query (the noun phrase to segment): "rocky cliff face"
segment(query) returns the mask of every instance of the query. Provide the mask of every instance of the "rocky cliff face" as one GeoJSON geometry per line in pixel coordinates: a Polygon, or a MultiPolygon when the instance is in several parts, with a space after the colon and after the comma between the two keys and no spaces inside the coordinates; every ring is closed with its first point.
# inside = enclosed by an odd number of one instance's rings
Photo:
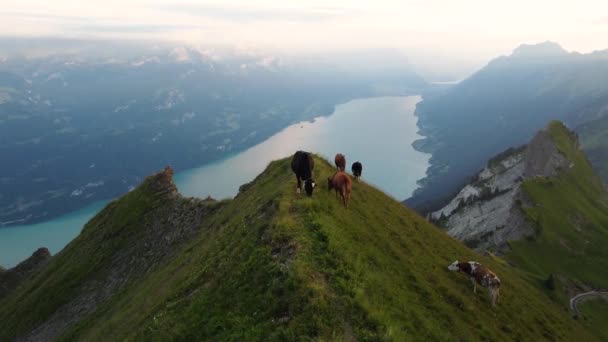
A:
{"type": "Polygon", "coordinates": [[[23,280],[41,270],[48,262],[51,257],[50,251],[46,248],[40,248],[32,254],[29,258],[23,261],[13,268],[6,270],[0,268],[0,299],[18,286],[23,280]]]}
{"type": "Polygon", "coordinates": [[[506,249],[508,240],[517,240],[535,233],[531,223],[527,221],[522,211],[522,207],[532,205],[521,190],[522,181],[536,177],[555,177],[562,169],[570,167],[570,163],[564,155],[559,152],[547,128],[543,129],[535,135],[528,145],[514,149],[510,149],[492,158],[471,184],[467,185],[444,207],[437,211],[430,214],[431,219],[447,229],[449,234],[465,242],[468,246],[480,251],[486,249],[506,249]]]}

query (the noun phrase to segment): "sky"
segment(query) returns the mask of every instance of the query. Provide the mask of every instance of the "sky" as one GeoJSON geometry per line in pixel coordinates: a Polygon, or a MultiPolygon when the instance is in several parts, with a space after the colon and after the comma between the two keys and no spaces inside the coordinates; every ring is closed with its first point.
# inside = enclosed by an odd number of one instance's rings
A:
{"type": "Polygon", "coordinates": [[[0,0],[0,35],[10,37],[40,37],[166,40],[194,44],[217,44],[295,53],[371,48],[393,48],[403,50],[414,63],[430,65],[444,63],[480,64],[498,55],[508,54],[521,43],[534,43],[549,40],[559,42],[566,50],[584,52],[608,48],[608,0],[514,0],[506,1],[484,0],[373,0],[308,0],[304,1],[282,0],[233,0],[211,1],[157,0],[0,0]]]}

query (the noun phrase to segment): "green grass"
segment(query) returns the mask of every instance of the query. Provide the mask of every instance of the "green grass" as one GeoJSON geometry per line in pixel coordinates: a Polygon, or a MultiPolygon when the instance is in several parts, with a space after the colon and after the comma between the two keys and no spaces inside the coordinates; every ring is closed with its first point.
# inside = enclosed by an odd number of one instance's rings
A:
{"type": "MultiPolygon", "coordinates": [[[[549,127],[552,137],[560,151],[573,163],[573,167],[563,171],[557,178],[550,179],[542,178],[526,181],[523,186],[524,191],[535,205],[524,210],[536,226],[537,235],[533,238],[510,243],[512,250],[507,254],[508,259],[524,269],[533,283],[541,285],[550,296],[560,303],[567,303],[575,288],[583,285],[601,289],[608,288],[608,248],[608,195],[605,191],[601,179],[597,176],[587,158],[579,149],[576,138],[560,122],[552,122],[549,127]],[[553,287],[545,285],[551,276],[553,287]]],[[[584,323],[588,327],[601,339],[606,339],[608,335],[604,319],[608,314],[608,305],[589,302],[590,313],[584,323]]]]}
{"type": "MultiPolygon", "coordinates": [[[[395,200],[363,182],[354,184],[350,210],[344,209],[334,195],[320,185],[311,199],[297,195],[288,159],[273,163],[232,201],[226,202],[210,213],[198,235],[176,251],[175,257],[128,284],[124,289],[63,334],[64,340],[181,340],[262,341],[309,340],[332,341],[357,340],[500,340],[594,340],[593,336],[561,307],[522,277],[521,273],[499,258],[479,256],[395,200]],[[498,307],[492,308],[484,291],[474,294],[465,276],[447,271],[447,265],[456,259],[481,261],[498,273],[503,283],[498,307]]],[[[23,286],[9,299],[0,302],[0,341],[23,333],[66,301],[53,298],[61,291],[66,298],[79,281],[92,277],[103,277],[94,262],[97,258],[80,248],[90,245],[84,239],[93,239],[102,253],[110,253],[124,242],[134,241],[117,233],[138,229],[142,212],[159,210],[153,198],[136,198],[131,194],[110,205],[142,208],[132,213],[120,210],[106,210],[91,221],[81,236],[52,261],[53,268],[23,286]],[[66,279],[65,273],[76,278],[73,282],[55,283],[51,279],[66,279]],[[81,259],[66,256],[78,253],[81,259]]],[[[324,160],[316,157],[314,177],[321,184],[335,170],[324,160]]]]}
{"type": "Polygon", "coordinates": [[[594,172],[584,154],[578,150],[575,139],[561,123],[555,122],[550,125],[550,132],[559,149],[574,165],[553,179],[539,178],[524,182],[523,189],[535,205],[525,210],[528,216],[537,226],[537,237],[510,243],[513,250],[509,254],[509,258],[539,280],[547,279],[553,273],[564,276],[575,282],[581,282],[596,288],[608,288],[608,250],[605,246],[608,242],[608,196],[604,190],[601,181],[594,172]]]}
{"type": "Polygon", "coordinates": [[[608,341],[608,328],[605,323],[608,322],[608,300],[604,299],[592,299],[584,302],[578,305],[578,307],[582,315],[581,321],[583,325],[587,327],[597,335],[601,340],[608,341]]]}
{"type": "Polygon", "coordinates": [[[87,280],[106,276],[108,271],[105,264],[114,251],[125,247],[137,230],[143,226],[137,221],[143,217],[144,211],[154,208],[154,198],[144,191],[138,190],[126,195],[122,200],[111,203],[85,226],[82,233],[51,261],[41,275],[36,277],[27,284],[26,290],[19,291],[5,299],[1,302],[0,319],[0,340],[14,335],[10,332],[17,332],[29,329],[38,322],[50,316],[57,308],[66,303],[79,290],[79,286],[87,280]]]}

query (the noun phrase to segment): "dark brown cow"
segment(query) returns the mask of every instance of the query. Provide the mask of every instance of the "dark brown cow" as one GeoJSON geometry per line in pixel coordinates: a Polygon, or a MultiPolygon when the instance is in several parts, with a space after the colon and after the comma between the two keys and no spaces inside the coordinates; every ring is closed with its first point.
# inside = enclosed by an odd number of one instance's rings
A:
{"type": "Polygon", "coordinates": [[[451,265],[448,266],[448,270],[461,272],[466,274],[469,278],[473,286],[474,293],[476,293],[476,285],[479,284],[484,287],[488,288],[488,292],[493,306],[495,306],[497,299],[498,299],[501,282],[499,278],[491,270],[477,262],[473,261],[465,262],[454,261],[451,265]]]}
{"type": "Polygon", "coordinates": [[[362,172],[362,164],[358,161],[352,164],[351,169],[351,170],[356,180],[358,181],[361,176],[362,172]]]}
{"type": "Polygon", "coordinates": [[[294,155],[292,159],[291,166],[292,171],[295,173],[297,181],[297,193],[300,194],[302,186],[301,182],[304,181],[304,187],[305,191],[308,196],[312,196],[313,191],[316,185],[312,177],[312,172],[314,168],[314,161],[312,156],[310,153],[302,151],[297,151],[294,155]]]}
{"type": "Polygon", "coordinates": [[[345,171],[346,161],[344,154],[338,153],[335,157],[335,164],[338,170],[343,171],[345,171]]]}
{"type": "Polygon", "coordinates": [[[344,207],[348,209],[350,200],[350,196],[352,191],[352,181],[346,173],[342,171],[337,171],[333,176],[328,178],[328,190],[336,189],[335,190],[337,198],[338,192],[342,198],[344,205],[344,207]]]}

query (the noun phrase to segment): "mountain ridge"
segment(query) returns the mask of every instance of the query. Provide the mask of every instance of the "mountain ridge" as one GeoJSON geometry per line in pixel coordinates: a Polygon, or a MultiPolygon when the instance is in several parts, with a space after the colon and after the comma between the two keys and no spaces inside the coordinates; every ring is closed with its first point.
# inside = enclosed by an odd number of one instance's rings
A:
{"type": "Polygon", "coordinates": [[[13,268],[5,269],[0,266],[0,298],[12,291],[17,287],[26,279],[42,269],[48,262],[51,257],[49,250],[43,247],[37,250],[29,257],[21,262],[13,268]]]}
{"type": "MultiPolygon", "coordinates": [[[[420,181],[421,187],[405,202],[423,213],[436,210],[450,200],[444,194],[451,194],[468,181],[469,176],[483,167],[488,159],[511,146],[519,146],[529,141],[536,132],[552,120],[561,120],[571,127],[577,127],[594,119],[605,117],[605,107],[608,100],[608,86],[601,80],[608,76],[608,59],[597,53],[583,54],[557,52],[560,48],[548,42],[549,50],[555,52],[556,58],[540,58],[519,53],[497,58],[465,80],[442,93],[426,97],[416,108],[420,133],[424,138],[414,143],[414,147],[421,151],[433,154],[426,178],[420,181]]],[[[541,54],[547,47],[542,44],[538,46],[525,46],[524,51],[538,49],[541,54]]],[[[606,168],[601,162],[594,167],[606,168]]],[[[602,145],[602,152],[607,149],[602,145]]]]}
{"type": "Polygon", "coordinates": [[[444,208],[430,215],[446,228],[448,233],[462,240],[471,247],[479,250],[498,249],[504,254],[504,258],[526,271],[534,282],[550,284],[551,291],[558,301],[564,302],[564,296],[572,296],[577,293],[608,288],[608,279],[601,270],[607,267],[608,256],[602,246],[608,243],[608,232],[605,228],[608,223],[608,193],[581,148],[577,135],[559,122],[552,122],[535,136],[528,145],[517,149],[511,149],[493,158],[472,184],[468,185],[444,208]],[[537,165],[529,168],[530,159],[537,165]]]}
{"type": "MultiPolygon", "coordinates": [[[[362,181],[354,184],[350,209],[344,209],[331,193],[319,186],[312,198],[296,196],[289,158],[273,162],[232,200],[220,202],[182,198],[172,190],[166,170],[148,179],[138,188],[112,203],[87,224],[81,235],[55,256],[42,271],[0,300],[0,339],[56,338],[69,340],[136,339],[211,339],[292,340],[305,338],[328,340],[378,339],[391,340],[466,339],[553,339],[594,338],[580,324],[499,258],[476,254],[398,202],[362,181]],[[474,295],[467,279],[446,269],[454,259],[478,260],[496,272],[503,282],[501,301],[496,309],[492,309],[485,292],[474,295]],[[93,298],[87,307],[73,298],[93,298]],[[75,314],[74,319],[59,317],[66,312],[75,314]],[[105,288],[100,298],[90,297],[105,288]],[[148,255],[151,250],[162,251],[148,255]]],[[[314,178],[320,182],[335,171],[326,160],[315,157],[314,178]]]]}
{"type": "MultiPolygon", "coordinates": [[[[173,253],[171,246],[180,244],[198,228],[201,218],[195,211],[193,216],[191,207],[204,206],[203,213],[207,210],[214,210],[215,202],[211,200],[183,199],[177,192],[171,178],[173,172],[169,167],[164,170],[146,179],[139,188],[124,196],[123,201],[115,200],[109,204],[84,227],[82,233],[65,248],[50,260],[48,264],[31,279],[32,292],[19,300],[19,305],[12,314],[16,315],[25,314],[32,308],[36,308],[33,319],[38,315],[47,316],[48,320],[29,333],[24,339],[47,340],[56,338],[58,333],[70,325],[81,316],[92,311],[122,288],[130,279],[138,277],[173,253]],[[31,302],[38,296],[44,296],[46,300],[40,303],[31,302]],[[178,229],[166,229],[171,222],[179,224],[178,229]],[[144,231],[139,221],[148,221],[144,231]],[[126,202],[135,202],[139,205],[126,205],[126,202]],[[49,297],[44,292],[55,293],[49,297]]],[[[29,321],[23,320],[18,325],[27,325],[29,321]]]]}
{"type": "Polygon", "coordinates": [[[488,248],[501,250],[509,249],[508,241],[521,239],[535,234],[534,228],[521,209],[522,205],[531,206],[530,201],[521,188],[524,181],[538,177],[556,177],[560,171],[572,166],[570,161],[559,151],[551,135],[551,130],[562,130],[566,129],[560,122],[553,122],[536,134],[527,145],[516,148],[511,148],[489,160],[485,168],[475,176],[475,181],[465,187],[443,208],[430,214],[431,219],[441,223],[448,233],[476,250],[482,251],[488,248]]]}
{"type": "Polygon", "coordinates": [[[558,56],[562,56],[568,54],[568,53],[559,43],[550,41],[545,41],[545,42],[534,44],[522,44],[513,50],[512,56],[532,56],[537,57],[558,56]]]}

